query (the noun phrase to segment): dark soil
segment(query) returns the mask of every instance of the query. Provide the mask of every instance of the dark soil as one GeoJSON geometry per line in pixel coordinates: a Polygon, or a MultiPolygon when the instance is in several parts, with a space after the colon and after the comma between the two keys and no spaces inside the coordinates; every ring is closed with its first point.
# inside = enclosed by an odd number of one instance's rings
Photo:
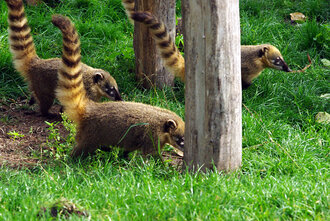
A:
{"type": "MultiPolygon", "coordinates": [[[[5,165],[15,168],[24,166],[29,167],[37,165],[39,163],[44,163],[46,159],[43,159],[42,154],[43,150],[47,148],[46,142],[48,135],[48,126],[45,121],[51,122],[62,121],[61,117],[59,114],[60,106],[55,104],[50,111],[55,115],[50,118],[41,116],[38,111],[37,105],[29,106],[27,100],[19,100],[9,103],[0,100],[0,166],[5,165]]],[[[59,124],[54,127],[58,128],[61,135],[66,136],[68,132],[65,129],[62,124],[59,124]]]]}

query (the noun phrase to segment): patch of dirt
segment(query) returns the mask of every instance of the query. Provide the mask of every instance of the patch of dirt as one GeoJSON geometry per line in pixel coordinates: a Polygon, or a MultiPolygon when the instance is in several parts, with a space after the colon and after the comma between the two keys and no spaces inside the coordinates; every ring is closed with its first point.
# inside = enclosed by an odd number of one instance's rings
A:
{"type": "MultiPolygon", "coordinates": [[[[46,164],[48,159],[41,154],[46,150],[51,150],[47,144],[47,140],[49,133],[48,128],[50,127],[44,122],[61,122],[63,118],[59,115],[60,105],[54,104],[49,113],[56,115],[50,118],[41,116],[38,110],[38,105],[28,106],[28,100],[25,99],[11,100],[10,103],[0,100],[0,166],[6,165],[12,168],[19,168],[26,167],[31,168],[39,164],[46,164]]],[[[173,166],[180,170],[182,166],[182,156],[180,156],[174,152],[169,152],[163,151],[163,157],[164,161],[168,161],[173,166]]],[[[54,127],[59,130],[60,137],[65,137],[69,134],[62,124],[58,124],[54,127]]]]}
{"type": "MultiPolygon", "coordinates": [[[[42,151],[48,148],[46,144],[48,133],[48,126],[44,121],[53,122],[57,122],[62,120],[59,114],[60,106],[55,104],[50,112],[55,115],[50,118],[41,116],[37,109],[37,105],[29,106],[27,100],[17,100],[11,103],[0,100],[0,166],[5,165],[15,168],[26,167],[32,167],[40,163],[45,163],[46,159],[42,159],[42,151]]],[[[59,124],[54,127],[58,129],[60,134],[65,137],[68,133],[65,129],[62,124],[59,124]]]]}

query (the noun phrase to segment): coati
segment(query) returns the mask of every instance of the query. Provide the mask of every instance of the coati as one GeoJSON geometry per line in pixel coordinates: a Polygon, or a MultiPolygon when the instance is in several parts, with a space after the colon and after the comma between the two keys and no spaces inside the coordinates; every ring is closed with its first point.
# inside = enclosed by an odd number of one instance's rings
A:
{"type": "MultiPolygon", "coordinates": [[[[292,71],[285,62],[279,50],[274,46],[267,44],[261,45],[253,45],[241,46],[241,70],[242,88],[246,89],[252,84],[252,80],[259,76],[265,68],[271,68],[288,72],[292,71]]],[[[177,48],[174,42],[169,35],[163,22],[160,21],[149,12],[139,12],[129,11],[128,13],[133,20],[145,24],[149,29],[151,34],[154,39],[166,66],[170,72],[184,81],[185,69],[185,63],[184,59],[177,48]]]]}
{"type": "MultiPolygon", "coordinates": [[[[31,105],[33,102],[33,97],[37,99],[40,107],[41,114],[45,116],[49,114],[48,112],[53,103],[55,96],[55,91],[57,84],[57,72],[62,61],[60,58],[44,59],[40,59],[37,54],[31,34],[31,30],[28,24],[25,14],[22,0],[6,0],[8,8],[9,37],[10,49],[13,56],[13,62],[15,67],[21,74],[28,83],[32,96],[30,103],[31,105]]],[[[117,84],[114,78],[107,72],[101,69],[95,69],[85,64],[81,64],[82,68],[82,74],[87,96],[94,101],[98,101],[102,96],[107,97],[112,100],[121,100],[117,84]]]]}
{"type": "Polygon", "coordinates": [[[126,151],[132,151],[137,149],[141,149],[143,153],[154,153],[159,144],[160,149],[167,143],[181,150],[184,146],[184,133],[185,123],[178,115],[168,110],[140,103],[130,102],[111,102],[97,103],[89,99],[86,95],[82,74],[82,68],[79,38],[74,26],[68,18],[60,15],[53,15],[52,20],[53,24],[61,30],[63,35],[63,45],[62,64],[58,71],[59,77],[58,86],[56,90],[56,96],[64,108],[64,112],[77,124],[77,131],[76,140],[77,144],[72,153],[72,157],[84,156],[95,151],[97,148],[110,145],[122,147],[126,151]]]}

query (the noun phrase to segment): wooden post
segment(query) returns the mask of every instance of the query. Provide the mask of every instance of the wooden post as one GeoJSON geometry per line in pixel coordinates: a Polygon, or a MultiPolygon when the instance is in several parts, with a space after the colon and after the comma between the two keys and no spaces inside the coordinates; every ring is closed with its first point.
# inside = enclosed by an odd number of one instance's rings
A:
{"type": "Polygon", "coordinates": [[[185,104],[186,115],[185,116],[186,128],[185,133],[185,148],[184,157],[186,164],[190,169],[202,166],[204,170],[215,165],[218,170],[230,171],[239,168],[241,164],[242,154],[241,92],[241,74],[240,41],[239,4],[239,0],[182,0],[185,60],[186,67],[185,104]]]}
{"type": "MultiPolygon", "coordinates": [[[[134,41],[134,46],[136,61],[136,72],[137,78],[142,84],[143,88],[150,88],[153,86],[160,88],[164,87],[165,85],[169,86],[173,86],[174,80],[174,76],[165,69],[159,53],[157,51],[156,46],[154,41],[151,37],[147,28],[143,25],[136,22],[135,21],[134,41]]],[[[135,0],[135,10],[144,11],[149,11],[155,15],[159,20],[163,21],[167,28],[172,38],[175,39],[175,0],[168,0],[164,1],[156,0],[135,0]]]]}

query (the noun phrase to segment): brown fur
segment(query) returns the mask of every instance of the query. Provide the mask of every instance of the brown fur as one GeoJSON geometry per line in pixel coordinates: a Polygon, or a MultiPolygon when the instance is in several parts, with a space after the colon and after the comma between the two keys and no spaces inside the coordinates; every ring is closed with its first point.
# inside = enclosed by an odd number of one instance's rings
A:
{"type": "MultiPolygon", "coordinates": [[[[55,96],[55,89],[57,86],[57,72],[62,61],[58,58],[46,59],[41,59],[37,56],[34,44],[33,39],[30,33],[30,29],[24,11],[24,6],[22,0],[6,0],[8,7],[9,39],[10,47],[13,57],[13,62],[15,67],[21,74],[28,83],[33,96],[37,99],[39,104],[41,113],[48,116],[48,112],[53,103],[55,96]]],[[[101,69],[95,69],[82,63],[83,80],[88,97],[93,100],[98,101],[102,96],[107,97],[113,100],[121,100],[119,93],[117,84],[114,78],[107,72],[101,69]]]]}
{"type": "Polygon", "coordinates": [[[252,80],[258,77],[265,68],[270,68],[280,70],[287,72],[290,72],[291,70],[286,63],[283,58],[279,50],[274,46],[267,44],[261,45],[241,45],[241,67],[242,85],[243,89],[247,88],[252,84],[252,80]]]}
{"type": "MultiPolygon", "coordinates": [[[[277,48],[268,44],[266,45],[257,45],[241,46],[241,66],[242,88],[245,89],[251,85],[254,78],[258,77],[265,68],[271,68],[288,72],[291,71],[277,48]]],[[[163,22],[157,20],[157,18],[148,12],[130,12],[131,18],[136,21],[144,24],[149,27],[150,32],[155,40],[158,48],[164,61],[165,65],[170,71],[172,73],[183,81],[184,81],[185,69],[185,63],[184,59],[177,48],[174,42],[170,37],[163,22]]]]}
{"type": "Polygon", "coordinates": [[[130,20],[131,23],[135,23],[134,22],[130,17],[131,13],[133,13],[135,8],[135,0],[122,0],[122,5],[124,6],[125,10],[125,11],[127,15],[130,20]]]}
{"type": "Polygon", "coordinates": [[[140,103],[128,102],[113,102],[97,103],[90,100],[86,95],[83,89],[83,83],[81,73],[80,50],[79,40],[73,25],[68,18],[58,15],[52,17],[53,24],[60,28],[63,34],[63,40],[64,48],[62,57],[63,61],[68,60],[70,65],[64,62],[59,70],[59,81],[56,93],[57,97],[63,106],[66,113],[77,125],[77,134],[76,138],[77,144],[72,153],[73,156],[85,155],[94,151],[100,147],[109,145],[122,147],[127,151],[132,151],[140,148],[144,153],[155,153],[158,143],[161,149],[167,143],[177,148],[182,148],[184,144],[184,129],[185,125],[182,119],[174,113],[168,110],[140,103]]]}

